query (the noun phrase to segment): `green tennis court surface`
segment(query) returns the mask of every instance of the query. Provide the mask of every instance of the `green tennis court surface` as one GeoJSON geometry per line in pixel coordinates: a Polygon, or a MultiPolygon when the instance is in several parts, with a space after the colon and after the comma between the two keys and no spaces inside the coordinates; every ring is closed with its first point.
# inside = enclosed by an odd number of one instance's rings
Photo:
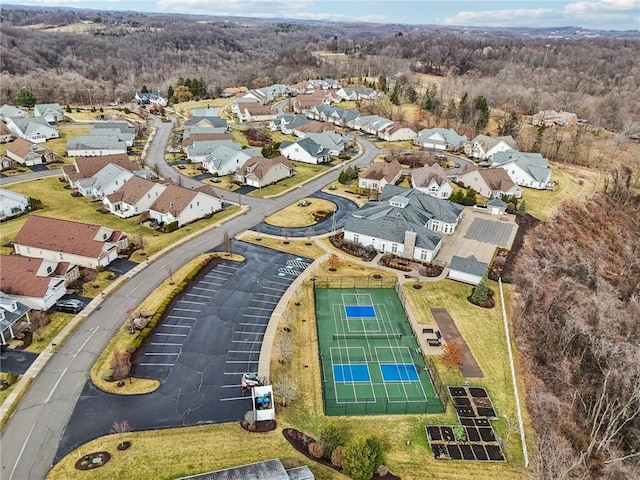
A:
{"type": "Polygon", "coordinates": [[[320,351],[325,415],[356,415],[426,413],[441,413],[444,409],[442,403],[438,397],[401,303],[394,289],[346,289],[316,288],[315,293],[315,303],[320,351]]]}

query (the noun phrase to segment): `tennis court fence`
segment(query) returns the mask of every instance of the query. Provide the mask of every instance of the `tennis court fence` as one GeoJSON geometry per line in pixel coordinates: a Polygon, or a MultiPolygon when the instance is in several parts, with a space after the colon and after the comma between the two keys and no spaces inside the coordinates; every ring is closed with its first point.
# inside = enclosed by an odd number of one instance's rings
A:
{"type": "Polygon", "coordinates": [[[375,278],[375,276],[320,276],[311,278],[314,288],[341,288],[345,289],[354,288],[393,288],[397,282],[396,277],[387,277],[375,278]]]}

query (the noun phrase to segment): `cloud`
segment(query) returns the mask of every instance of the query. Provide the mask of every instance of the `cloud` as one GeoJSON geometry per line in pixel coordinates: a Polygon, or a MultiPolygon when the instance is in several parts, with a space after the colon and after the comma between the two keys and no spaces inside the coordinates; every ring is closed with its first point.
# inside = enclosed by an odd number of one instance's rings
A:
{"type": "Polygon", "coordinates": [[[295,15],[300,15],[308,9],[314,6],[314,0],[274,0],[267,2],[259,0],[158,0],[157,5],[160,10],[165,11],[204,13],[213,15],[230,16],[265,17],[269,18],[278,17],[285,17],[296,18],[295,15]]]}
{"type": "Polygon", "coordinates": [[[446,17],[443,23],[448,25],[487,26],[511,26],[530,25],[535,22],[536,23],[545,22],[552,19],[557,16],[557,11],[553,9],[540,9],[510,9],[479,11],[462,11],[453,16],[446,17]]]}

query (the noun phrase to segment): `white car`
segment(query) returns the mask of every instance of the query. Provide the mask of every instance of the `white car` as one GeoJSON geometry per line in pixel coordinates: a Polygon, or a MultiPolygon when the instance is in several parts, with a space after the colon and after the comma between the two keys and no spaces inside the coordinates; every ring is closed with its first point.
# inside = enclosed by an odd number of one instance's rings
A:
{"type": "Polygon", "coordinates": [[[251,389],[252,387],[261,385],[262,383],[259,378],[257,373],[246,373],[242,375],[241,382],[241,387],[244,389],[251,389]]]}

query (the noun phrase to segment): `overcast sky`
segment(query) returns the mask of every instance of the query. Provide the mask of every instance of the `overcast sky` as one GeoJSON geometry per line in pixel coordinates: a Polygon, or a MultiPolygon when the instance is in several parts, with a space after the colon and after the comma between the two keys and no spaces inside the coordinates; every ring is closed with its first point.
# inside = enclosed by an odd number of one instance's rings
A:
{"type": "Polygon", "coordinates": [[[589,0],[581,1],[559,0],[501,0],[497,1],[419,0],[379,0],[375,1],[353,0],[21,0],[14,3],[28,5],[81,7],[102,10],[131,10],[147,12],[190,13],[231,16],[243,16],[265,18],[282,18],[336,21],[357,21],[383,23],[429,24],[445,25],[537,27],[574,26],[597,29],[614,30],[640,30],[640,0],[589,0]]]}

